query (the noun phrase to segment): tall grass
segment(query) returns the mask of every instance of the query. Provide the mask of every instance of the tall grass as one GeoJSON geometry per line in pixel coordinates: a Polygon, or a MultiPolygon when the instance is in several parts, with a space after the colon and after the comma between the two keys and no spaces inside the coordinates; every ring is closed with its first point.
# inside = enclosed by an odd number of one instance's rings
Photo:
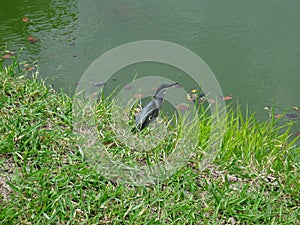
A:
{"type": "MultiPolygon", "coordinates": [[[[242,115],[239,109],[229,110],[226,116],[227,122],[223,142],[214,160],[204,170],[201,163],[210,131],[209,118],[201,120],[199,124],[201,133],[198,144],[191,159],[172,176],[151,186],[133,186],[109,179],[100,171],[83,159],[77,141],[77,134],[73,132],[72,117],[72,100],[63,93],[57,93],[38,79],[36,75],[29,79],[16,57],[11,59],[9,65],[1,56],[0,83],[0,206],[0,223],[6,224],[174,224],[299,224],[300,206],[300,184],[299,161],[300,149],[290,137],[289,126],[280,127],[275,119],[263,122],[257,122],[254,115],[242,115]]],[[[131,157],[131,162],[138,164],[133,158],[142,152],[135,155],[119,143],[113,130],[108,127],[113,124],[110,119],[111,111],[109,104],[102,102],[97,108],[99,140],[109,145],[110,151],[131,157]]]]}

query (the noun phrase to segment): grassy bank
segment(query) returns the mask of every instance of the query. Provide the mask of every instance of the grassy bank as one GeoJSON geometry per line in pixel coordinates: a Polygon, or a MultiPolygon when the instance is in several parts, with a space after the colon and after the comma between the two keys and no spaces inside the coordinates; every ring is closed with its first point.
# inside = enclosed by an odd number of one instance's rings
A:
{"type": "MultiPolygon", "coordinates": [[[[61,93],[56,93],[33,76],[30,80],[25,75],[24,66],[13,59],[5,68],[3,63],[5,59],[1,59],[0,85],[0,224],[161,224],[300,224],[300,217],[300,177],[299,166],[300,148],[295,147],[289,136],[289,130],[280,133],[275,120],[258,123],[253,116],[243,117],[240,112],[229,112],[227,116],[228,121],[220,155],[204,170],[200,170],[196,158],[170,178],[160,184],[147,187],[136,187],[111,181],[92,168],[83,160],[76,144],[76,138],[72,128],[72,99],[61,93]]],[[[102,108],[102,113],[110,109],[102,108]]]]}

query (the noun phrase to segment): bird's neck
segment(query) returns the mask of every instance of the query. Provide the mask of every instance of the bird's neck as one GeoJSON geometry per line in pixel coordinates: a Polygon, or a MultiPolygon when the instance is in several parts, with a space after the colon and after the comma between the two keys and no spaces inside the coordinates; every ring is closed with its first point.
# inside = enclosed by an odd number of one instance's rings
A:
{"type": "Polygon", "coordinates": [[[161,107],[164,99],[163,97],[154,97],[154,99],[155,99],[157,103],[159,108],[161,107]]]}

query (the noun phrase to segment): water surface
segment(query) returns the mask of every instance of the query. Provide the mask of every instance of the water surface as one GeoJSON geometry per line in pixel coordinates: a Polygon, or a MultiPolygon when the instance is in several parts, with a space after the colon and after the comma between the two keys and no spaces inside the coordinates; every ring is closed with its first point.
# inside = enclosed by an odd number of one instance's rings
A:
{"type": "MultiPolygon", "coordinates": [[[[85,1],[74,0],[62,1],[55,0],[33,1],[12,0],[1,3],[0,14],[0,45],[7,45],[7,49],[16,50],[24,47],[23,58],[31,61],[37,60],[41,76],[47,79],[57,90],[61,89],[70,94],[74,91],[75,86],[87,67],[100,55],[117,46],[129,42],[141,40],[163,40],[177,43],[190,49],[204,59],[216,76],[222,88],[225,96],[230,94],[244,107],[248,106],[251,112],[256,111],[259,119],[267,119],[268,113],[263,109],[267,105],[276,105],[276,112],[280,113],[286,109],[292,113],[292,106],[300,106],[300,41],[300,0],[246,1],[231,0],[225,1],[194,0],[184,1],[165,1],[109,0],[99,1],[95,0],[85,1]],[[38,39],[35,43],[28,42],[28,35],[38,39]],[[22,21],[23,16],[30,20],[26,23],[22,21]]],[[[152,69],[147,65],[133,65],[125,71],[132,74],[149,75],[161,69],[156,67],[152,69]]],[[[291,119],[286,117],[286,121],[291,119]]]]}

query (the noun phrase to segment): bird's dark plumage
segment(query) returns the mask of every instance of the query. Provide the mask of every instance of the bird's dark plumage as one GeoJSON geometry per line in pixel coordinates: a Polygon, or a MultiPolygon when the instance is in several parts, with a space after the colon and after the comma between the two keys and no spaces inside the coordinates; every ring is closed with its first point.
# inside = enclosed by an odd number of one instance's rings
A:
{"type": "Polygon", "coordinates": [[[180,85],[177,83],[174,83],[170,84],[162,84],[158,87],[156,92],[154,96],[152,101],[147,104],[141,111],[135,119],[135,123],[136,127],[132,130],[136,130],[136,128],[140,130],[144,129],[146,127],[157,117],[162,106],[163,101],[166,89],[173,86],[180,85]]]}

